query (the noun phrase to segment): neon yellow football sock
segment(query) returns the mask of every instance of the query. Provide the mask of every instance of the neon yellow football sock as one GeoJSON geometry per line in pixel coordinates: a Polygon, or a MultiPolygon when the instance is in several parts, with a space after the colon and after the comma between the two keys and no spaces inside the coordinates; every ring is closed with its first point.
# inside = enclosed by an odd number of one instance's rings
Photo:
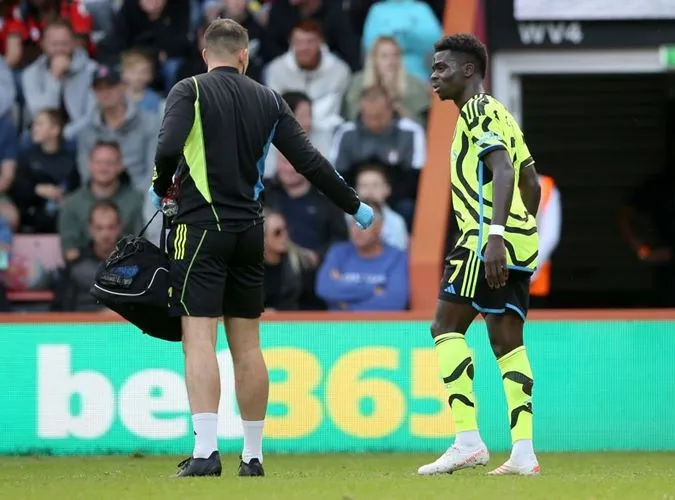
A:
{"type": "Polygon", "coordinates": [[[446,333],[435,337],[435,346],[444,383],[449,395],[448,403],[451,409],[457,433],[477,430],[475,402],[473,390],[473,383],[474,367],[472,358],[464,336],[459,333],[446,333]]]}
{"type": "Polygon", "coordinates": [[[524,345],[520,346],[499,359],[498,363],[502,376],[507,403],[511,430],[512,442],[523,440],[532,440],[533,431],[531,395],[532,397],[533,379],[530,365],[524,345]]]}

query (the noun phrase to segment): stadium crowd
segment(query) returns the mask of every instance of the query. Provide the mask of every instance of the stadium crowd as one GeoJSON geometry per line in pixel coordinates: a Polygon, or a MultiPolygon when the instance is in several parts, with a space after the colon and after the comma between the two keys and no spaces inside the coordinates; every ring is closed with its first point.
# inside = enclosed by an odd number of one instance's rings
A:
{"type": "MultiPolygon", "coordinates": [[[[97,310],[98,306],[88,292],[97,265],[111,251],[120,234],[139,232],[153,210],[145,195],[151,179],[155,148],[166,94],[178,80],[207,71],[200,54],[203,29],[216,17],[230,17],[247,28],[250,39],[249,77],[281,93],[316,146],[380,215],[370,230],[357,231],[348,218],[317,191],[272,147],[265,164],[266,307],[271,310],[403,310],[408,302],[407,246],[415,204],[418,176],[425,163],[426,146],[425,127],[431,95],[427,81],[430,53],[442,31],[440,22],[444,1],[396,0],[21,0],[0,3],[0,268],[4,277],[0,286],[0,308],[5,311],[29,307],[67,311],[97,310]]],[[[147,237],[158,240],[160,229],[155,224],[147,237]]]]}

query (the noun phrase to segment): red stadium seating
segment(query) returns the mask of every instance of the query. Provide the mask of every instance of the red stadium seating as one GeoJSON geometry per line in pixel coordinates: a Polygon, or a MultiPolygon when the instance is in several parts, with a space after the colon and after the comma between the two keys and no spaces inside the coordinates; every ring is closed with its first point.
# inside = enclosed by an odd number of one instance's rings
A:
{"type": "MultiPolygon", "coordinates": [[[[37,260],[42,265],[45,270],[53,270],[63,265],[63,260],[61,252],[59,235],[53,234],[47,234],[45,235],[15,235],[13,239],[13,247],[12,252],[17,255],[37,260]]],[[[53,298],[53,292],[49,290],[29,290],[25,291],[8,291],[7,295],[10,302],[50,302],[53,298]]]]}

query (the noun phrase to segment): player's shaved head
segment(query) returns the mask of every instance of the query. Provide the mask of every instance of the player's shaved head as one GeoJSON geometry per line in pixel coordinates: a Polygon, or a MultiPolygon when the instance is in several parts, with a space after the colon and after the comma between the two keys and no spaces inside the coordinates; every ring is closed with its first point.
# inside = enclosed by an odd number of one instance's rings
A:
{"type": "Polygon", "coordinates": [[[204,34],[204,46],[208,53],[213,55],[214,57],[223,58],[235,56],[242,50],[248,48],[249,40],[247,30],[234,20],[219,18],[210,23],[204,34]]]}
{"type": "Polygon", "coordinates": [[[449,51],[456,56],[460,55],[465,57],[467,62],[475,63],[477,72],[482,78],[485,78],[488,59],[487,50],[484,44],[475,35],[466,33],[460,33],[444,37],[435,43],[435,53],[449,51]]]}

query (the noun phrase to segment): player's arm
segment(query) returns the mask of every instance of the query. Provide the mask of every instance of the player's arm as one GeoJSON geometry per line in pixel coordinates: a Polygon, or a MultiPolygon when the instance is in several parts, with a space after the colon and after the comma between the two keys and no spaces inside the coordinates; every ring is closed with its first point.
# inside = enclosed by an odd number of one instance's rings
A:
{"type": "Polygon", "coordinates": [[[523,202],[526,208],[531,215],[536,217],[540,203],[541,189],[537,173],[534,165],[534,161],[531,157],[520,167],[519,188],[523,202]]]}
{"type": "Polygon", "coordinates": [[[506,267],[506,251],[504,243],[504,233],[512,201],[515,181],[514,167],[508,154],[499,120],[484,115],[471,130],[471,139],[479,149],[479,157],[492,174],[493,193],[492,198],[492,217],[484,257],[486,277],[489,285],[494,289],[505,285],[508,278],[508,271],[506,267]]]}
{"type": "Polygon", "coordinates": [[[294,117],[290,109],[284,100],[275,93],[275,97],[280,107],[280,113],[276,130],[273,140],[275,147],[286,157],[296,170],[304,176],[316,187],[345,212],[352,215],[356,214],[360,205],[360,201],[356,193],[344,180],[326,158],[325,159],[310,142],[306,134],[294,117]]]}
{"type": "Polygon", "coordinates": [[[483,157],[483,161],[492,172],[493,176],[493,195],[492,220],[488,236],[488,241],[484,255],[486,276],[489,285],[494,288],[505,286],[508,278],[508,271],[506,267],[506,254],[503,236],[512,201],[515,179],[514,169],[506,150],[502,148],[495,148],[483,157]]]}
{"type": "Polygon", "coordinates": [[[194,121],[195,82],[191,79],[186,79],[174,86],[167,97],[162,124],[160,129],[155,157],[155,162],[152,183],[155,193],[161,197],[165,196],[172,183],[172,179],[183,153],[183,149],[194,121]]]}

